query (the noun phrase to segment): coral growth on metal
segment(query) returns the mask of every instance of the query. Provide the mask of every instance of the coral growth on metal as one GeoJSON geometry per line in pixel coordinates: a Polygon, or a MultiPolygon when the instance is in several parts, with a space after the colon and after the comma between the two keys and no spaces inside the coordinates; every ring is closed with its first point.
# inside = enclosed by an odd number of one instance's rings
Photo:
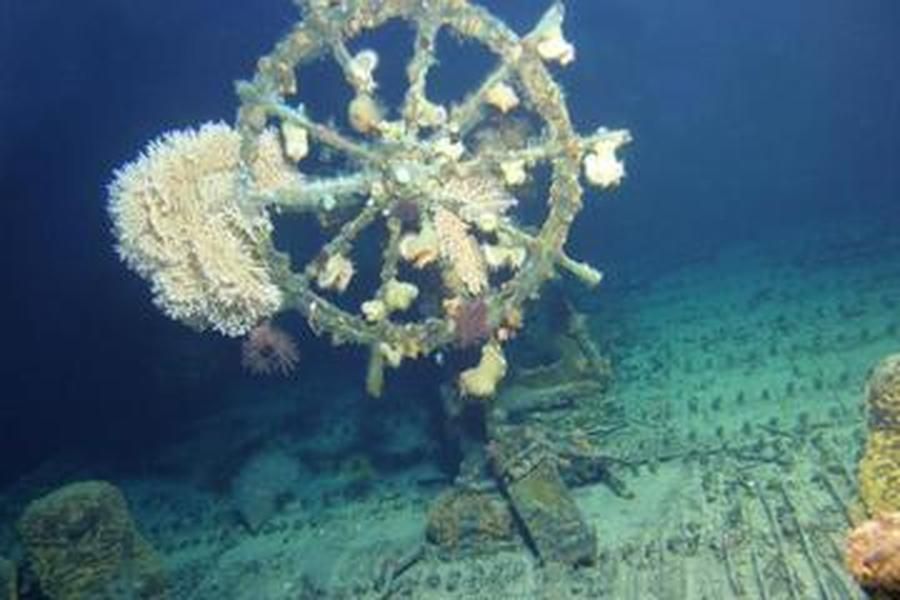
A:
{"type": "Polygon", "coordinates": [[[575,60],[575,48],[562,36],[563,5],[554,3],[530,32],[521,37],[483,8],[465,0],[297,0],[302,18],[259,63],[252,79],[237,84],[241,104],[237,123],[243,164],[253,164],[260,138],[274,127],[280,130],[284,153],[304,176],[295,188],[260,196],[252,169],[243,169],[243,205],[310,214],[333,226],[318,256],[300,271],[291,271],[288,260],[271,249],[274,274],[285,294],[285,308],[299,309],[315,331],[328,334],[335,343],[355,343],[371,347],[368,390],[380,393],[384,368],[455,343],[455,312],[475,299],[486,304],[492,344],[502,341],[520,324],[523,306],[558,269],[569,272],[591,285],[601,277],[592,267],[569,258],[562,250],[572,222],[582,206],[583,182],[605,189],[618,184],[625,170],[615,151],[630,139],[627,131],[599,129],[585,137],[574,132],[562,91],[551,72],[575,60]],[[442,30],[485,47],[496,59],[495,65],[475,89],[462,92],[460,102],[445,106],[428,96],[428,76],[441,57],[436,56],[437,37],[442,30]],[[359,36],[398,19],[413,27],[414,41],[405,70],[408,84],[400,106],[385,106],[379,95],[379,56],[375,50],[359,46],[359,36]],[[318,84],[300,77],[302,66],[324,57],[332,57],[353,94],[340,125],[315,119],[304,107],[304,91],[318,84]],[[517,224],[517,212],[524,208],[516,193],[531,183],[538,168],[550,174],[544,201],[542,223],[529,229],[517,224]],[[377,289],[354,311],[338,301],[355,277],[374,267],[377,289]],[[378,261],[354,261],[353,250],[361,234],[371,227],[384,234],[378,261]],[[340,158],[342,171],[327,176],[305,167],[317,150],[340,158]]]}
{"type": "Polygon", "coordinates": [[[237,85],[242,102],[238,121],[244,162],[252,163],[257,140],[273,123],[281,129],[286,155],[296,161],[300,170],[312,144],[342,155],[350,169],[332,178],[310,175],[293,191],[251,201],[302,212],[349,214],[317,258],[300,273],[281,273],[288,300],[305,315],[314,329],[329,333],[336,343],[353,342],[372,347],[368,389],[380,392],[383,366],[430,353],[454,340],[455,311],[474,298],[487,303],[490,328],[502,338],[511,321],[520,322],[521,306],[560,267],[593,284],[600,274],[562,253],[569,228],[581,205],[581,178],[602,188],[617,185],[625,171],[614,151],[630,138],[627,132],[601,129],[586,138],[574,133],[559,85],[553,80],[547,63],[569,64],[576,52],[562,34],[563,6],[555,3],[531,32],[522,38],[482,8],[463,0],[405,1],[349,1],[307,0],[299,2],[304,18],[259,63],[253,79],[237,85]],[[496,56],[496,67],[456,105],[446,107],[426,97],[427,78],[436,61],[436,39],[443,27],[482,44],[496,56]],[[352,39],[397,18],[407,21],[415,28],[415,42],[407,68],[408,86],[401,107],[384,107],[378,96],[378,54],[372,49],[349,50],[352,39]],[[354,95],[347,107],[347,128],[315,121],[302,107],[303,88],[316,83],[297,80],[297,68],[326,54],[333,57],[354,95]],[[343,292],[356,272],[350,256],[356,238],[381,219],[387,224],[377,292],[355,313],[341,308],[328,295],[343,292]],[[528,182],[532,170],[547,163],[552,171],[546,218],[534,235],[515,224],[516,188],[528,182]],[[417,319],[404,316],[421,292],[415,283],[397,279],[403,263],[419,270],[436,270],[442,284],[440,311],[417,319]],[[517,118],[520,113],[535,121],[527,138],[494,134],[487,143],[477,143],[471,134],[486,122],[517,118]]]}

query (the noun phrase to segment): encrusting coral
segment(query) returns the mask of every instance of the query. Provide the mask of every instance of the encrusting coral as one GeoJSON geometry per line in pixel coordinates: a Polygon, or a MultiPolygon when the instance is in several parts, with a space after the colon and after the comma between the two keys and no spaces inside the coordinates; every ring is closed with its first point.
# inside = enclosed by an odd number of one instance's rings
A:
{"type": "Polygon", "coordinates": [[[30,503],[26,508],[17,525],[30,565],[43,593],[54,600],[78,600],[88,598],[109,598],[122,597],[159,600],[168,598],[167,585],[159,557],[137,530],[131,518],[124,498],[119,490],[110,484],[102,481],[86,481],[67,485],[30,503]]]}
{"type": "Polygon", "coordinates": [[[510,85],[501,82],[490,88],[486,95],[486,100],[488,104],[495,107],[502,113],[506,113],[513,109],[519,105],[519,99],[515,91],[510,85]]]}
{"type": "Polygon", "coordinates": [[[900,354],[894,354],[886,357],[874,368],[867,382],[866,395],[868,418],[868,431],[864,453],[858,468],[859,491],[862,508],[871,518],[858,525],[848,536],[845,559],[847,568],[860,584],[872,590],[877,598],[900,596],[900,354]]]}
{"type": "Polygon", "coordinates": [[[864,455],[859,465],[859,482],[861,501],[870,515],[900,511],[900,353],[884,358],[875,368],[869,378],[866,391],[869,428],[864,455]]]}
{"type": "Polygon", "coordinates": [[[150,282],[156,303],[169,316],[200,329],[212,329],[229,336],[243,336],[282,310],[299,310],[315,333],[328,334],[334,344],[353,343],[369,347],[368,390],[381,393],[384,368],[443,349],[455,341],[454,314],[415,309],[422,281],[443,281],[442,289],[428,291],[430,305],[452,307],[479,297],[487,307],[488,333],[481,365],[469,370],[460,381],[463,393],[492,396],[506,368],[500,345],[510,334],[505,315],[521,314],[524,306],[556,272],[565,271],[593,286],[600,281],[599,271],[566,255],[563,249],[572,223],[582,207],[583,181],[603,189],[618,185],[625,171],[615,152],[631,138],[627,131],[599,129],[583,137],[574,131],[562,91],[551,71],[575,60],[575,47],[563,37],[564,6],[554,2],[530,33],[521,36],[474,2],[431,0],[426,3],[401,0],[327,2],[296,0],[303,18],[260,60],[251,79],[237,83],[240,105],[235,129],[221,123],[164,135],[116,175],[109,191],[109,208],[120,254],[129,267],[150,282]],[[428,97],[426,82],[435,63],[438,35],[443,31],[479,43],[499,58],[497,65],[461,102],[446,106],[428,97]],[[360,36],[398,19],[409,22],[416,35],[412,54],[405,70],[408,86],[400,107],[385,106],[378,93],[379,54],[370,48],[350,52],[360,36]],[[298,69],[323,56],[332,56],[353,94],[345,111],[348,127],[317,121],[306,112],[298,97],[298,69]],[[273,246],[273,217],[283,213],[305,213],[337,228],[315,259],[295,271],[289,258],[273,246]],[[543,222],[533,230],[521,227],[514,218],[519,203],[512,191],[530,181],[533,170],[547,166],[550,182],[543,222]],[[359,235],[380,222],[387,233],[379,260],[351,260],[359,235]],[[352,311],[335,302],[362,270],[360,280],[379,282],[352,311]],[[299,171],[322,155],[339,156],[347,170],[331,177],[299,171]],[[400,282],[397,275],[408,265],[421,280],[400,282]],[[487,122],[504,135],[485,135],[487,122]]]}
{"type": "Polygon", "coordinates": [[[429,541],[448,551],[475,550],[483,551],[495,545],[511,544],[515,540],[514,518],[509,508],[498,492],[482,492],[456,488],[452,488],[443,492],[432,504],[427,517],[426,536],[429,541]]]}
{"type": "Polygon", "coordinates": [[[472,396],[478,398],[487,398],[496,394],[497,386],[501,380],[505,377],[507,369],[507,363],[499,343],[489,342],[482,347],[481,358],[477,365],[462,372],[459,377],[459,386],[462,396],[472,396]]]}

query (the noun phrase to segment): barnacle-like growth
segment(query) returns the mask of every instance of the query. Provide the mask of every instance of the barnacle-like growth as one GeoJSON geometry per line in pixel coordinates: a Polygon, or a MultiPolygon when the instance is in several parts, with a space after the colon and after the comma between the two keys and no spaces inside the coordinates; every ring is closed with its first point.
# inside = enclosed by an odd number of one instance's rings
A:
{"type": "MultiPolygon", "coordinates": [[[[234,334],[244,333],[279,310],[298,309],[316,332],[329,335],[335,344],[351,343],[369,346],[368,390],[378,394],[383,386],[383,369],[455,343],[454,307],[477,300],[487,306],[487,337],[481,356],[503,365],[500,343],[509,335],[508,316],[522,314],[523,306],[558,269],[569,272],[592,286],[601,280],[598,271],[565,255],[563,248],[572,222],[582,207],[582,181],[605,188],[618,184],[625,171],[615,152],[630,139],[628,132],[602,129],[584,137],[574,132],[562,92],[550,71],[574,61],[575,49],[563,36],[563,5],[554,2],[532,31],[521,37],[486,10],[467,0],[343,0],[296,0],[303,17],[258,63],[253,77],[236,85],[240,101],[236,129],[241,152],[225,169],[230,176],[218,201],[168,200],[147,193],[136,199],[123,192],[140,177],[126,169],[114,185],[112,209],[123,254],[136,271],[152,280],[160,302],[172,316],[234,334]],[[496,66],[459,102],[448,107],[427,96],[426,82],[436,62],[436,39],[442,29],[485,46],[496,58],[496,66]],[[401,106],[386,106],[378,95],[379,54],[371,49],[352,50],[361,35],[396,20],[406,21],[416,33],[406,72],[408,84],[401,106]],[[333,56],[352,92],[344,127],[314,119],[301,104],[304,81],[297,81],[299,68],[323,56],[333,56]],[[209,234],[176,243],[166,242],[166,261],[152,256],[133,243],[130,212],[162,213],[154,204],[165,200],[177,211],[202,212],[212,205],[223,227],[186,226],[165,235],[209,234]],[[271,243],[270,214],[313,213],[324,224],[337,225],[317,256],[298,271],[271,243]],[[517,192],[542,165],[551,174],[545,218],[538,228],[527,230],[516,223],[517,192]],[[202,243],[216,256],[221,245],[236,262],[235,276],[254,284],[261,297],[235,297],[235,288],[208,279],[189,255],[203,255],[202,243]],[[359,235],[370,228],[385,233],[379,261],[351,260],[359,235]],[[316,152],[338,157],[344,171],[329,176],[303,168],[316,152]],[[367,297],[348,308],[338,297],[357,281],[379,281],[367,297]],[[176,295],[162,288],[165,271],[179,266],[176,295]],[[267,160],[273,138],[280,144],[280,161],[267,160]],[[281,170],[286,165],[297,175],[290,182],[282,181],[281,170]],[[188,307],[167,299],[186,294],[188,307]],[[488,120],[497,134],[485,135],[488,120]],[[416,310],[418,300],[432,309],[416,310]]],[[[492,369],[488,378],[476,367],[459,382],[465,393],[490,396],[505,369],[492,369]]],[[[140,234],[156,244],[156,232],[143,229],[140,234]]]]}

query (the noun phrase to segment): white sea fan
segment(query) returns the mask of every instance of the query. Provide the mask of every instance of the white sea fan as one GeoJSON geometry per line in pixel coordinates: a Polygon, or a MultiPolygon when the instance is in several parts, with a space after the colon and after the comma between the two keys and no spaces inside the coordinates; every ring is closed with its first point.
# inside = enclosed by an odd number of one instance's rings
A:
{"type": "MultiPolygon", "coordinates": [[[[211,328],[231,337],[243,335],[258,323],[274,314],[281,307],[282,293],[270,276],[263,250],[271,235],[272,225],[264,210],[253,211],[241,210],[238,201],[238,180],[240,135],[223,123],[209,123],[200,128],[170,132],[153,141],[139,157],[118,171],[109,189],[109,207],[119,254],[128,266],[150,282],[156,304],[169,316],[200,329],[211,328]]],[[[260,141],[258,156],[252,168],[258,192],[273,192],[294,182],[295,174],[283,158],[276,135],[268,131],[260,141]]]]}

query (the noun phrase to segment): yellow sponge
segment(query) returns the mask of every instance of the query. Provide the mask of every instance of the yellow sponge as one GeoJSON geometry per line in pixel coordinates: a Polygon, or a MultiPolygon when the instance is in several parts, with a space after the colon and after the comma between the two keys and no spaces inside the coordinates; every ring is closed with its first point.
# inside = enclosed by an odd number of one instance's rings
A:
{"type": "Polygon", "coordinates": [[[869,432],[867,440],[865,454],[859,465],[859,478],[860,494],[868,512],[873,515],[888,512],[900,511],[900,430],[874,430],[869,432]]]}
{"type": "Polygon", "coordinates": [[[867,395],[869,429],[864,456],[859,465],[859,482],[861,498],[868,512],[873,515],[887,512],[900,511],[900,353],[884,358],[873,371],[867,384],[867,395]]]}

